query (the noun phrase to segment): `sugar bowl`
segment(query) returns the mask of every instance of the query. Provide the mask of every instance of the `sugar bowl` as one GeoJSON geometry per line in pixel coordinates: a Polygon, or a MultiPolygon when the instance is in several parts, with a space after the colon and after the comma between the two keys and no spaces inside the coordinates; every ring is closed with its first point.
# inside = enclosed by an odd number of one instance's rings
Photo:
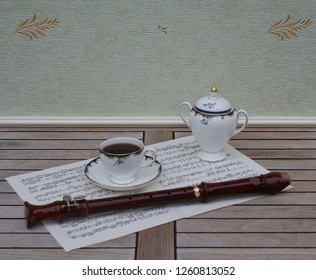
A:
{"type": "Polygon", "coordinates": [[[223,160],[227,157],[227,153],[224,151],[224,147],[232,137],[237,135],[245,128],[248,123],[248,113],[244,110],[237,110],[233,107],[230,104],[226,99],[218,95],[218,91],[216,87],[212,87],[210,91],[210,95],[200,98],[193,107],[190,102],[184,102],[179,106],[180,115],[185,124],[190,128],[194,136],[202,150],[198,152],[198,156],[201,160],[213,162],[223,160]],[[238,121],[240,115],[244,115],[244,120],[241,128],[237,129],[238,121]],[[188,107],[189,111],[188,120],[184,115],[184,107],[188,107]]]}

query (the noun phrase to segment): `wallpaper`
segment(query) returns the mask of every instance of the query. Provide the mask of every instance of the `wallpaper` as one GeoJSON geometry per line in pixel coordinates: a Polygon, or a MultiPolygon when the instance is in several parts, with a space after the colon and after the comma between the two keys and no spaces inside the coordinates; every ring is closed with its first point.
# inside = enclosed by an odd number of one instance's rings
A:
{"type": "Polygon", "coordinates": [[[7,116],[67,116],[177,116],[180,103],[186,100],[194,104],[197,99],[209,94],[210,87],[217,86],[220,95],[229,100],[232,105],[239,109],[243,108],[251,115],[285,115],[316,116],[316,71],[315,0],[201,0],[197,1],[187,0],[152,1],[144,0],[68,0],[0,0],[0,116],[7,116]]]}

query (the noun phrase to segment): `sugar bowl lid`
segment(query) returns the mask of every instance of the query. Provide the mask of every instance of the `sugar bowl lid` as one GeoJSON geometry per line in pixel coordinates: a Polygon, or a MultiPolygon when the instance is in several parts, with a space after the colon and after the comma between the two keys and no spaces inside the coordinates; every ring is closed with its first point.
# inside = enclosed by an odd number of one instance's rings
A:
{"type": "Polygon", "coordinates": [[[231,112],[233,109],[230,104],[225,98],[219,97],[217,92],[219,91],[217,89],[214,85],[210,90],[210,95],[208,96],[203,97],[198,100],[195,105],[195,109],[203,113],[216,114],[223,114],[231,112]]]}

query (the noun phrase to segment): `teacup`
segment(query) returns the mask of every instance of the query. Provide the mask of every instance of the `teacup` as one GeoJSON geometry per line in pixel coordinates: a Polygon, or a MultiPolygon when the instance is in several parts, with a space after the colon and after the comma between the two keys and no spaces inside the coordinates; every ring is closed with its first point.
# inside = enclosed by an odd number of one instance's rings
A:
{"type": "Polygon", "coordinates": [[[107,140],[103,141],[100,145],[99,149],[100,153],[100,158],[107,172],[109,173],[111,181],[116,184],[128,184],[133,182],[136,178],[136,173],[142,168],[148,166],[153,163],[156,159],[156,155],[155,151],[144,147],[144,143],[136,138],[128,137],[117,137],[107,140]]]}

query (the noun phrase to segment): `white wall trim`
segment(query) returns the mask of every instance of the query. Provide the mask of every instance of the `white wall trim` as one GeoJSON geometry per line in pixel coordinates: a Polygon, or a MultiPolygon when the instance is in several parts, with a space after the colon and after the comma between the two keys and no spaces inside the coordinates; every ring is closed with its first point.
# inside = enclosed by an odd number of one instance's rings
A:
{"type": "MultiPolygon", "coordinates": [[[[105,126],[120,127],[127,126],[134,127],[149,126],[154,127],[161,126],[174,127],[185,126],[181,118],[172,116],[113,116],[109,117],[87,116],[0,116],[0,126],[4,127],[5,126],[105,126]]],[[[316,126],[316,116],[250,116],[248,126],[316,126]]]]}

